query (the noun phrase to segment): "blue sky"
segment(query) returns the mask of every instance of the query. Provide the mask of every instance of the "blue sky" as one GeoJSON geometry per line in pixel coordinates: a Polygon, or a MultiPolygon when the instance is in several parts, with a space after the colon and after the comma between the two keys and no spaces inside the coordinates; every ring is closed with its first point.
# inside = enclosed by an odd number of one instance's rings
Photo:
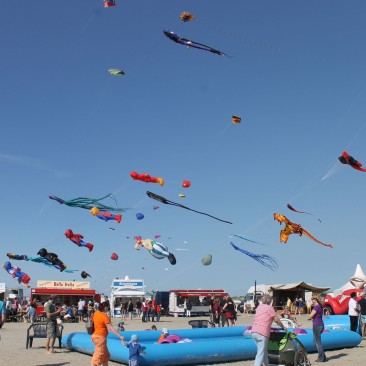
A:
{"type": "MultiPolygon", "coordinates": [[[[234,295],[243,294],[252,283],[277,283],[301,281],[336,288],[348,281],[358,262],[362,265],[365,213],[364,184],[366,175],[338,162],[338,157],[344,149],[366,165],[365,136],[366,119],[365,26],[366,5],[364,1],[347,2],[334,0],[298,2],[290,1],[117,1],[117,7],[105,9],[101,0],[48,2],[20,0],[16,2],[2,2],[0,12],[1,72],[0,147],[1,261],[7,261],[6,252],[35,255],[41,247],[58,254],[70,269],[85,270],[92,275],[92,287],[107,293],[113,277],[144,278],[148,290],[167,290],[175,288],[222,288],[234,295]],[[113,192],[120,207],[130,208],[119,225],[98,220],[85,210],[61,206],[47,197],[51,194],[67,199],[83,196],[97,198],[113,192]],[[280,225],[272,219],[274,212],[282,213],[311,232],[318,239],[334,245],[333,250],[317,244],[305,237],[291,236],[287,244],[279,243],[280,225]],[[176,256],[178,262],[174,267],[166,260],[157,260],[145,251],[134,251],[133,235],[151,239],[156,233],[176,256]],[[147,189],[182,204],[233,222],[229,225],[177,207],[160,205],[158,211],[151,208],[157,203],[146,196],[147,189]],[[175,44],[162,34],[164,29],[227,53],[229,58],[175,44]],[[231,248],[230,241],[251,252],[268,254],[276,258],[280,269],[274,272],[231,248]],[[96,246],[91,253],[74,245],[63,236],[68,227],[96,246]],[[132,170],[166,179],[164,186],[133,181],[129,175],[132,170]],[[240,233],[268,245],[262,246],[229,237],[234,233],[240,233]],[[286,209],[287,202],[322,219],[321,224],[313,216],[297,214],[286,209]],[[184,23],[178,18],[183,10],[196,14],[196,21],[184,23]],[[124,69],[125,77],[114,77],[107,72],[110,67],[124,69]],[[214,257],[211,266],[203,266],[200,259],[210,253],[214,257]],[[243,117],[240,125],[231,125],[232,114],[243,117]],[[180,184],[186,178],[193,184],[189,189],[183,189],[180,184]],[[113,251],[119,254],[118,262],[108,259],[113,251]],[[144,220],[136,220],[136,212],[144,213],[144,220]]],[[[80,272],[62,273],[35,263],[12,261],[29,274],[33,287],[37,279],[80,280],[80,272]]],[[[0,272],[0,281],[14,287],[16,283],[4,270],[0,272]]]]}

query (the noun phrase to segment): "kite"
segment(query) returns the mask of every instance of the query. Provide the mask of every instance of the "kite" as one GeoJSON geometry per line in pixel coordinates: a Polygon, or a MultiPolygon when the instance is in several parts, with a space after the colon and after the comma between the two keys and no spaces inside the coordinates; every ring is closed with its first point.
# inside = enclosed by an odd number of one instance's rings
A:
{"type": "Polygon", "coordinates": [[[232,123],[235,124],[240,124],[241,122],[241,117],[235,116],[233,114],[232,119],[232,123]]]}
{"type": "Polygon", "coordinates": [[[124,71],[123,71],[119,69],[112,68],[108,69],[108,72],[111,74],[115,76],[121,76],[125,75],[124,71]]]}
{"type": "Polygon", "coordinates": [[[137,220],[141,220],[144,219],[144,215],[141,213],[136,213],[136,216],[137,220]]]}
{"type": "Polygon", "coordinates": [[[157,183],[161,185],[162,187],[164,184],[164,180],[163,178],[153,177],[146,173],[140,173],[140,174],[134,171],[133,170],[130,174],[131,178],[135,180],[139,180],[146,183],[157,183]]]}
{"type": "Polygon", "coordinates": [[[180,199],[181,198],[185,198],[186,196],[183,194],[179,194],[180,199]]]}
{"type": "Polygon", "coordinates": [[[44,258],[54,266],[60,270],[61,273],[63,271],[68,267],[59,259],[57,254],[48,252],[47,251],[45,248],[41,248],[38,252],[37,255],[39,255],[43,258],[44,258]]]}
{"type": "Polygon", "coordinates": [[[92,215],[97,217],[102,220],[106,221],[113,220],[117,221],[117,223],[120,223],[122,219],[122,215],[118,214],[116,214],[116,215],[110,212],[104,212],[100,211],[97,207],[93,207],[90,211],[92,214],[92,215]]]}
{"type": "Polygon", "coordinates": [[[111,259],[114,260],[118,260],[119,256],[118,258],[118,254],[114,253],[111,254],[111,259]]]}
{"type": "Polygon", "coordinates": [[[191,21],[195,19],[195,16],[192,14],[186,11],[185,11],[180,15],[180,19],[184,22],[188,22],[191,21]]]}
{"type": "Polygon", "coordinates": [[[159,234],[155,234],[157,235],[154,235],[155,240],[156,239],[161,237],[161,235],[159,234]]]}
{"type": "Polygon", "coordinates": [[[90,274],[86,273],[88,272],[82,271],[81,273],[81,277],[84,279],[86,279],[88,276],[91,277],[90,274]]]}
{"type": "Polygon", "coordinates": [[[211,264],[212,262],[212,256],[213,255],[209,254],[201,259],[201,263],[206,266],[211,264]]]}
{"type": "MultiPolygon", "coordinates": [[[[287,208],[288,208],[293,211],[298,213],[311,215],[315,217],[316,216],[311,213],[300,211],[296,210],[294,207],[289,204],[287,204],[287,208]]],[[[318,217],[318,221],[321,222],[321,221],[318,217]]]]}
{"type": "Polygon", "coordinates": [[[152,192],[148,191],[146,192],[149,197],[158,201],[162,203],[179,207],[195,212],[199,214],[205,215],[225,223],[232,224],[232,222],[226,221],[218,218],[209,214],[195,210],[178,203],[170,201],[164,197],[158,195],[152,192]]]}
{"type": "Polygon", "coordinates": [[[159,209],[159,206],[153,206],[153,210],[155,210],[159,209]]]}
{"type": "Polygon", "coordinates": [[[191,186],[191,182],[188,180],[183,180],[182,185],[183,188],[189,188],[191,186]]]}
{"type": "Polygon", "coordinates": [[[107,7],[105,8],[116,6],[116,4],[115,0],[104,0],[104,7],[107,7]]]}
{"type": "Polygon", "coordinates": [[[286,243],[290,234],[297,234],[301,236],[304,234],[309,238],[317,243],[328,247],[333,248],[334,247],[330,244],[326,244],[320,241],[311,235],[306,229],[302,228],[300,224],[293,223],[284,216],[276,213],[274,213],[274,219],[278,221],[280,224],[285,223],[285,228],[281,230],[280,237],[280,242],[286,243]]]}
{"type": "Polygon", "coordinates": [[[272,257],[268,255],[264,254],[255,254],[240,248],[233,243],[231,241],[230,243],[234,249],[239,251],[248,256],[252,258],[261,264],[265,266],[274,271],[278,269],[279,268],[277,263],[276,260],[272,257]]]}
{"type": "Polygon", "coordinates": [[[127,209],[118,208],[107,206],[99,202],[106,198],[114,198],[113,195],[109,194],[99,199],[94,199],[86,197],[80,197],[66,201],[53,195],[50,195],[49,198],[67,206],[81,208],[90,210],[94,207],[97,207],[100,211],[125,212],[126,210],[127,209]]]}
{"type": "Polygon", "coordinates": [[[149,251],[149,253],[153,256],[158,259],[168,258],[169,262],[173,265],[177,264],[176,263],[176,259],[174,255],[175,254],[170,253],[168,249],[164,244],[160,243],[155,240],[147,239],[143,240],[141,237],[137,236],[133,239],[135,239],[135,244],[134,248],[139,251],[139,247],[142,246],[149,251]]]}
{"type": "Polygon", "coordinates": [[[22,272],[20,267],[14,267],[10,264],[12,263],[8,261],[3,264],[3,268],[14,278],[18,278],[19,285],[21,283],[28,284],[30,280],[30,279],[29,275],[23,272],[22,272]]]}
{"type": "MultiPolygon", "coordinates": [[[[55,265],[51,262],[45,258],[41,257],[43,256],[35,257],[24,255],[20,255],[11,253],[7,253],[7,255],[9,259],[18,260],[30,261],[43,264],[50,267],[53,267],[60,270],[60,266],[59,265],[55,265]]],[[[72,273],[78,270],[64,269],[63,271],[68,273],[72,273]]]]}
{"type": "Polygon", "coordinates": [[[362,167],[362,163],[356,160],[345,151],[343,151],[341,156],[338,158],[341,163],[350,165],[351,167],[357,170],[364,172],[366,172],[366,168],[364,168],[362,167]]]}
{"type": "Polygon", "coordinates": [[[168,38],[176,43],[184,45],[188,47],[189,48],[194,48],[206,51],[222,56],[227,56],[226,54],[218,50],[212,48],[203,44],[190,40],[184,38],[180,38],[176,33],[170,31],[164,30],[163,32],[168,38]]]}
{"type": "Polygon", "coordinates": [[[84,236],[80,234],[75,234],[71,229],[67,229],[69,230],[66,230],[64,234],[65,234],[66,238],[71,239],[69,240],[80,247],[82,246],[88,248],[88,249],[90,253],[93,249],[94,245],[90,243],[87,243],[83,240],[84,236]]]}
{"type": "Polygon", "coordinates": [[[246,237],[241,234],[231,234],[234,236],[250,242],[257,244],[263,245],[267,245],[268,244],[261,243],[248,238],[249,237],[246,237]]]}

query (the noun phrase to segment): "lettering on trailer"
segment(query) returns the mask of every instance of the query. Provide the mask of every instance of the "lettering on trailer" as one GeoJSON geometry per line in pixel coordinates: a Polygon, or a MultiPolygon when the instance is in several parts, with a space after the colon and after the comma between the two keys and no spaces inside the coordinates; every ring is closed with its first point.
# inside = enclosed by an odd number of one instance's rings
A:
{"type": "Polygon", "coordinates": [[[46,288],[65,289],[89,289],[90,287],[90,282],[86,281],[64,281],[44,280],[41,280],[37,281],[37,287],[40,288],[46,288]]]}

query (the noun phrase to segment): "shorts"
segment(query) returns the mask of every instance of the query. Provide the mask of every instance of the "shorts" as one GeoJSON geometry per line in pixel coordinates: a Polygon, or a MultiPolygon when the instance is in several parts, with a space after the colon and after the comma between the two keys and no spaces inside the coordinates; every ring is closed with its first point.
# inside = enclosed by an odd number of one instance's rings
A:
{"type": "Polygon", "coordinates": [[[82,310],[78,310],[78,314],[79,316],[83,316],[84,315],[84,311],[82,310]]]}
{"type": "Polygon", "coordinates": [[[48,322],[46,326],[47,332],[47,338],[56,338],[56,332],[57,322],[55,321],[50,321],[52,322],[48,322]]]}
{"type": "Polygon", "coordinates": [[[361,324],[366,324],[366,315],[361,315],[361,324]]]}

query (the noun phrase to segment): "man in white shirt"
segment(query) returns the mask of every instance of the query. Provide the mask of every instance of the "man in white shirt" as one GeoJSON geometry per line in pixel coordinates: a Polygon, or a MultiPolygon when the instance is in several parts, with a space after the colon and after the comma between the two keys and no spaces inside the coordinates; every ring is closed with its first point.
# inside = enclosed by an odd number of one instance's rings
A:
{"type": "Polygon", "coordinates": [[[86,300],[80,299],[78,303],[78,318],[79,322],[82,322],[83,321],[84,313],[85,301],[86,300]]]}
{"type": "Polygon", "coordinates": [[[350,318],[350,330],[356,332],[357,332],[358,324],[358,316],[359,312],[358,305],[356,299],[357,295],[356,292],[352,292],[350,296],[348,312],[348,314],[350,318]]]}

